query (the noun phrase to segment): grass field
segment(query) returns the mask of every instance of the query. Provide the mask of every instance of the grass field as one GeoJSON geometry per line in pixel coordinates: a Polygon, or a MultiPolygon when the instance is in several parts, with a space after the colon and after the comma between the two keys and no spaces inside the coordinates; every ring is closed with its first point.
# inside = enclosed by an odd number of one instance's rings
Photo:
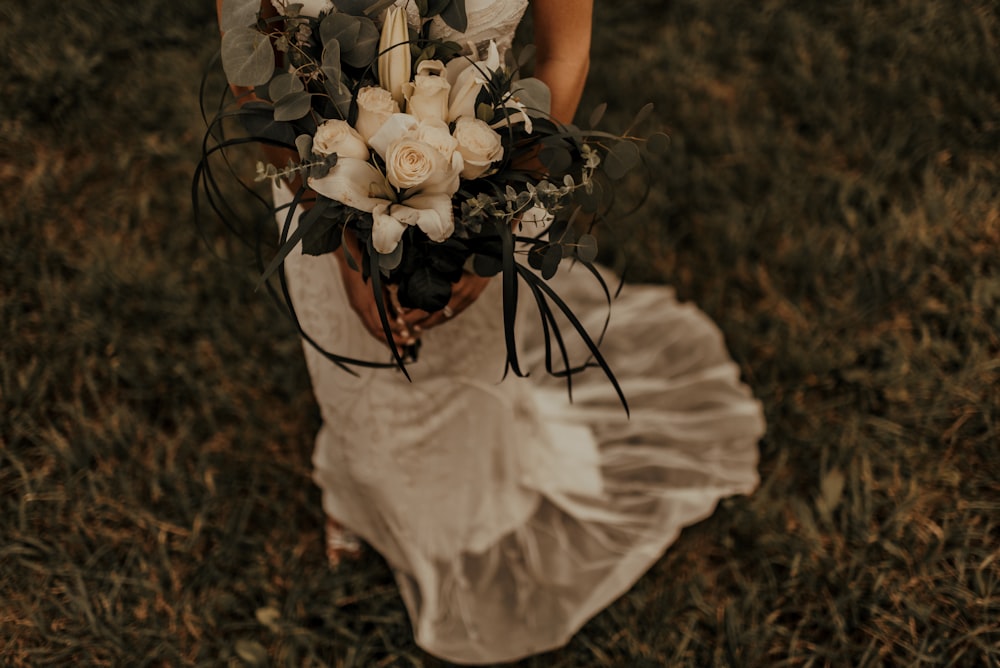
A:
{"type": "MultiPolygon", "coordinates": [[[[628,257],[631,279],[670,283],[719,322],[748,381],[765,404],[770,429],[762,445],[762,487],[753,497],[727,500],[713,517],[687,530],[652,571],[562,650],[523,662],[527,666],[1000,666],[1000,7],[988,0],[765,0],[635,0],[599,4],[591,82],[582,110],[609,101],[609,127],[623,123],[647,100],[672,139],[670,152],[654,167],[658,185],[645,210],[603,231],[613,261],[628,257]]],[[[217,45],[212,3],[206,0],[82,1],[49,12],[31,3],[0,2],[0,34],[7,62],[0,85],[0,502],[0,664],[14,666],[113,665],[442,666],[415,646],[386,565],[370,552],[362,564],[331,573],[324,565],[319,494],[309,481],[310,443],[318,422],[298,341],[262,295],[254,294],[248,258],[213,231],[209,245],[231,262],[216,261],[191,224],[189,183],[204,126],[197,110],[197,81],[217,45]]]]}

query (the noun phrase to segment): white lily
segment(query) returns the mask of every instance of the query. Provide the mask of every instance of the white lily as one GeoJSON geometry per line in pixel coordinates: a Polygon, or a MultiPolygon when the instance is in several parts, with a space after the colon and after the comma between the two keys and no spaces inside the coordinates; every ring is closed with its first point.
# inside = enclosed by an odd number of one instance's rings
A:
{"type": "Polygon", "coordinates": [[[391,93],[395,102],[402,108],[404,104],[403,85],[409,82],[411,74],[409,35],[406,12],[402,7],[389,7],[379,40],[378,72],[380,86],[391,93]]]}
{"type": "Polygon", "coordinates": [[[446,74],[451,86],[449,100],[448,121],[453,121],[462,116],[476,117],[476,101],[481,90],[486,85],[491,74],[499,70],[501,66],[501,62],[498,49],[494,41],[490,41],[486,60],[476,61],[463,57],[455,58],[446,65],[446,74]]]}
{"type": "Polygon", "coordinates": [[[372,239],[374,247],[379,253],[386,254],[394,251],[407,226],[415,225],[423,231],[432,241],[441,242],[450,237],[454,230],[454,222],[451,198],[445,194],[430,193],[416,195],[397,204],[387,202],[379,203],[373,211],[373,222],[372,239]]]}
{"type": "Polygon", "coordinates": [[[382,174],[369,162],[355,158],[341,157],[333,168],[324,177],[308,179],[308,185],[319,194],[361,211],[370,212],[379,204],[388,201],[392,196],[392,189],[382,174]]]}

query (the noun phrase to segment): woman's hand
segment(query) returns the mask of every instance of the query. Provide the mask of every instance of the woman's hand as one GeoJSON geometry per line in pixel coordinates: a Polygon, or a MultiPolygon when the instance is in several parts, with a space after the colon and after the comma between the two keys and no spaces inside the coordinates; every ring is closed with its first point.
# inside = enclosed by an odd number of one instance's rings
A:
{"type": "MultiPolygon", "coordinates": [[[[361,272],[351,268],[346,260],[345,252],[350,252],[353,258],[361,258],[356,239],[350,231],[345,236],[345,244],[351,247],[347,249],[342,247],[336,251],[342,279],[349,303],[366,329],[374,338],[383,343],[387,343],[371,283],[363,278],[361,272]]],[[[392,341],[402,355],[402,347],[416,343],[417,337],[411,325],[405,322],[401,316],[392,312],[390,297],[384,293],[384,304],[387,309],[387,316],[392,334],[392,341]]]]}
{"type": "Polygon", "coordinates": [[[448,304],[444,309],[431,313],[419,309],[407,310],[402,313],[402,320],[408,330],[418,336],[423,331],[439,325],[455,317],[471,305],[484,291],[491,279],[468,272],[464,272],[461,278],[453,285],[451,298],[448,304]]]}

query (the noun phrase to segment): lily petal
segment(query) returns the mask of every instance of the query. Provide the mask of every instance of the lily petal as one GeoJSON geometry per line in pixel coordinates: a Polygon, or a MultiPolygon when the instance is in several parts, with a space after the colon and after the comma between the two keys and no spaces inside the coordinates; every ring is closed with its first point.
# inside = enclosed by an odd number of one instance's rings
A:
{"type": "Polygon", "coordinates": [[[375,167],[366,161],[354,158],[340,157],[335,165],[324,177],[308,179],[308,186],[318,193],[346,205],[362,211],[371,212],[377,204],[386,200],[391,196],[391,189],[384,177],[375,167]]]}
{"type": "Polygon", "coordinates": [[[395,250],[407,226],[389,213],[392,208],[387,201],[374,206],[373,212],[372,242],[374,247],[380,254],[389,254],[395,250]]]}
{"type": "Polygon", "coordinates": [[[405,223],[417,225],[430,239],[436,242],[442,242],[451,236],[454,231],[454,222],[451,196],[444,194],[420,194],[407,199],[400,205],[391,206],[392,216],[405,223]]]}
{"type": "Polygon", "coordinates": [[[402,137],[416,130],[419,124],[418,119],[410,114],[396,113],[391,115],[375,134],[369,138],[368,143],[384,160],[387,155],[389,146],[402,137]]]}

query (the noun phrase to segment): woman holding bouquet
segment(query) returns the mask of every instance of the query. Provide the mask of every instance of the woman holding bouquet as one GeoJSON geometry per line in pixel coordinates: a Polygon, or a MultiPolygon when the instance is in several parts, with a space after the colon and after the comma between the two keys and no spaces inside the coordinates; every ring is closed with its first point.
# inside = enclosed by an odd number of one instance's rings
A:
{"type": "MultiPolygon", "coordinates": [[[[601,348],[630,402],[629,419],[607,379],[593,368],[574,378],[574,403],[568,401],[564,381],[544,374],[542,336],[536,312],[518,312],[520,367],[534,371],[530,378],[503,377],[506,352],[500,281],[467,273],[454,285],[448,306],[434,313],[404,309],[390,322],[395,346],[420,343],[419,361],[406,365],[412,382],[395,370],[362,368],[350,376],[308,344],[305,353],[324,424],[316,439],[313,476],[323,493],[332,563],[356,552],[355,535],[379,551],[393,569],[419,645],[432,654],[466,665],[509,661],[563,645],[586,621],[625,592],[658,559],[683,528],[710,515],[721,497],[752,492],[757,483],[757,441],[764,429],[760,406],[741,383],[717,328],[698,309],[678,303],[666,286],[627,286],[613,305],[609,329],[601,348]]],[[[284,262],[291,295],[302,329],[323,348],[357,359],[385,359],[388,345],[371,286],[340,252],[316,256],[292,252],[284,262]]],[[[535,75],[551,89],[551,115],[556,121],[572,121],[588,71],[592,5],[589,0],[531,0],[537,56],[535,75]]],[[[438,17],[431,20],[430,36],[470,45],[469,58],[481,59],[495,43],[498,54],[508,49],[529,0],[463,0],[469,25],[461,35],[438,17]]],[[[591,276],[566,268],[549,281],[589,329],[600,331],[606,311],[605,294],[591,276]]],[[[275,186],[275,204],[288,204],[298,183],[275,186]]],[[[398,0],[413,28],[422,24],[414,1],[398,0]]],[[[323,0],[305,1],[301,13],[314,16],[333,7],[323,0]]],[[[271,16],[286,3],[263,0],[261,12],[271,16]]],[[[272,149],[271,163],[283,166],[289,158],[272,149]]],[[[235,89],[239,97],[250,99],[251,91],[235,89]]]]}

